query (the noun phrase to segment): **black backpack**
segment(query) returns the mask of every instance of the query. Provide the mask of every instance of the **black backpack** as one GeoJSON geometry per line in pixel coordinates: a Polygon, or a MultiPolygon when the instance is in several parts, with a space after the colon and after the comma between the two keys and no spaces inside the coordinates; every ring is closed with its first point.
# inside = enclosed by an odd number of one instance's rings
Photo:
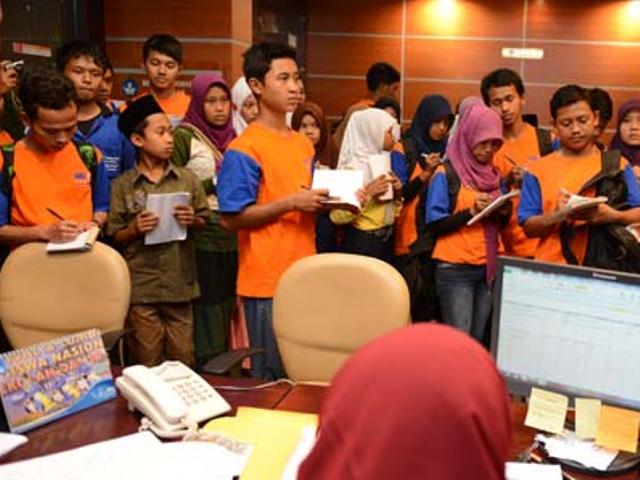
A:
{"type": "MultiPolygon", "coordinates": [[[[587,247],[585,257],[582,265],[597,268],[636,273],[640,273],[640,244],[624,225],[616,224],[607,225],[588,225],[587,230],[587,247]]],[[[607,196],[607,205],[618,210],[629,209],[627,188],[624,179],[624,172],[620,167],[621,153],[617,150],[602,152],[601,171],[583,185],[579,193],[583,193],[587,189],[595,187],[597,195],[607,196]]],[[[579,265],[578,259],[572,251],[569,242],[573,232],[569,225],[565,223],[560,227],[560,236],[563,255],[568,264],[579,265]]]]}
{"type": "MultiPolygon", "coordinates": [[[[434,263],[431,257],[437,238],[436,234],[425,225],[424,216],[424,206],[427,189],[426,185],[420,193],[416,216],[416,224],[418,236],[415,242],[410,245],[409,252],[402,262],[398,267],[407,284],[410,296],[411,315],[414,321],[425,321],[440,317],[435,288],[435,274],[434,263]]],[[[451,212],[455,207],[461,184],[459,178],[448,160],[443,163],[449,188],[449,204],[451,212]]]]}

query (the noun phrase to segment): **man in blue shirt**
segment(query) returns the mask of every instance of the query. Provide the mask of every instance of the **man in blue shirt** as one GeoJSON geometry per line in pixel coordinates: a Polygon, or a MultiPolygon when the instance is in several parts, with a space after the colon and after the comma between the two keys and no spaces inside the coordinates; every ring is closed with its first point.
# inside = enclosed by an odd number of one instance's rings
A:
{"type": "Polygon", "coordinates": [[[76,103],[78,107],[78,127],[74,137],[75,142],[84,142],[93,144],[102,152],[104,164],[110,181],[135,165],[135,149],[119,130],[117,126],[118,114],[97,101],[105,67],[108,62],[98,47],[83,41],[76,40],[65,44],[57,51],[57,66],[59,71],[73,83],[76,94],[76,103]]]}

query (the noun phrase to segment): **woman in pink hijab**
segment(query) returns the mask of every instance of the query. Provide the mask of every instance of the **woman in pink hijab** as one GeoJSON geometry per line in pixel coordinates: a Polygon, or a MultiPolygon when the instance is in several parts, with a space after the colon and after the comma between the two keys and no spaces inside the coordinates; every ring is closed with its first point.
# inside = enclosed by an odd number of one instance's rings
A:
{"type": "Polygon", "coordinates": [[[490,290],[495,273],[499,244],[498,231],[505,223],[510,212],[510,204],[469,227],[466,223],[500,194],[500,174],[493,164],[493,156],[502,144],[502,125],[499,115],[479,102],[469,102],[461,115],[456,132],[449,142],[446,153],[449,163],[439,168],[431,179],[426,203],[426,220],[428,227],[437,237],[432,257],[436,263],[436,289],[444,322],[471,334],[477,340],[482,341],[492,309],[490,290]],[[457,184],[459,189],[453,188],[457,184]]]}
{"type": "Polygon", "coordinates": [[[370,343],[350,358],[334,379],[320,413],[319,429],[316,444],[299,469],[298,480],[377,480],[416,479],[503,480],[510,437],[510,407],[505,385],[492,360],[485,350],[466,335],[447,326],[435,324],[417,324],[393,332],[370,343]]]}

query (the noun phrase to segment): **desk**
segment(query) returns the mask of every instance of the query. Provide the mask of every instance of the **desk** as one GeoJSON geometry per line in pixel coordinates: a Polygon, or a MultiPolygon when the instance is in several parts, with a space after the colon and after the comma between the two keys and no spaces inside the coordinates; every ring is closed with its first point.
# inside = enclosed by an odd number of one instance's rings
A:
{"type": "MultiPolygon", "coordinates": [[[[114,400],[45,426],[28,433],[29,442],[1,459],[0,463],[15,461],[74,448],[95,442],[106,440],[136,432],[139,425],[138,417],[131,414],[127,409],[125,400],[120,396],[114,400]]],[[[260,390],[240,391],[219,390],[222,396],[231,404],[234,410],[239,406],[244,406],[311,413],[317,413],[327,391],[326,387],[311,385],[299,385],[292,387],[286,384],[280,384],[260,390]]],[[[521,402],[514,402],[512,406],[511,419],[513,430],[509,458],[516,459],[519,453],[530,446],[536,431],[523,425],[527,407],[521,402]]],[[[233,379],[208,375],[203,376],[213,386],[227,385],[246,386],[254,385],[259,382],[248,379],[233,379]]],[[[618,480],[640,480],[640,471],[616,478],[618,480]]],[[[598,478],[583,475],[572,474],[576,479],[587,480],[598,478]]]]}
{"type": "MultiPolygon", "coordinates": [[[[7,463],[62,451],[134,433],[138,430],[140,416],[128,412],[126,400],[120,395],[115,399],[26,433],[30,441],[0,459],[0,464],[7,463]]],[[[265,389],[245,391],[220,390],[221,395],[229,402],[233,409],[232,415],[239,406],[246,406],[270,409],[275,408],[291,389],[291,385],[279,384],[265,389]]],[[[205,379],[214,386],[226,385],[241,386],[249,386],[261,383],[250,379],[235,379],[204,374],[205,379]]]]}

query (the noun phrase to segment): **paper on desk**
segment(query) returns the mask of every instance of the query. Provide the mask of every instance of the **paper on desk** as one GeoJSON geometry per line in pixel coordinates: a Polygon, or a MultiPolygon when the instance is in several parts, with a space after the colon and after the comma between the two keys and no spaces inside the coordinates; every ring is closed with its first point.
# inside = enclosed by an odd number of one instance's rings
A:
{"type": "Polygon", "coordinates": [[[575,428],[577,436],[584,439],[594,439],[596,434],[602,405],[601,401],[596,399],[576,398],[575,401],[575,428]]]}
{"type": "Polygon", "coordinates": [[[559,465],[554,465],[526,463],[507,462],[505,470],[506,480],[562,480],[562,473],[559,465]]]}
{"type": "Polygon", "coordinates": [[[568,407],[568,397],[541,389],[536,388],[532,388],[527,413],[524,425],[540,430],[558,434],[562,433],[568,407]]]}
{"type": "Polygon", "coordinates": [[[248,454],[241,457],[219,445],[206,442],[176,442],[163,444],[148,431],[98,443],[65,452],[0,466],[0,477],[4,480],[18,480],[41,478],[49,480],[105,480],[137,478],[148,478],[156,480],[172,480],[184,478],[206,478],[210,480],[229,480],[235,475],[239,475],[248,458],[248,454]]]}
{"type": "Polygon", "coordinates": [[[618,449],[636,454],[638,441],[638,430],[640,423],[640,413],[635,411],[603,405],[601,410],[599,423],[595,438],[595,443],[600,446],[618,449]]]}
{"type": "Polygon", "coordinates": [[[186,226],[179,224],[174,215],[175,206],[189,204],[189,192],[176,192],[178,193],[156,194],[151,194],[147,195],[146,206],[146,210],[153,212],[159,217],[159,222],[155,229],[145,234],[145,245],[150,245],[185,240],[187,236],[187,231],[186,226]]]}
{"type": "Polygon", "coordinates": [[[303,428],[300,434],[298,444],[288,461],[280,480],[296,480],[298,477],[298,471],[301,464],[312,450],[316,440],[316,436],[317,428],[309,426],[303,428]]]}
{"type": "Polygon", "coordinates": [[[218,432],[235,440],[252,444],[254,449],[242,475],[242,480],[249,480],[276,479],[280,478],[286,467],[287,463],[298,444],[302,430],[306,427],[317,428],[318,415],[293,412],[272,410],[244,407],[239,407],[235,417],[222,417],[211,421],[203,428],[208,431],[218,432]]]}
{"type": "Polygon", "coordinates": [[[585,466],[603,471],[606,470],[618,454],[618,450],[607,449],[595,445],[593,441],[584,440],[579,438],[571,431],[565,430],[562,435],[552,436],[547,436],[543,434],[536,435],[535,439],[544,444],[547,452],[551,457],[570,460],[578,462],[585,466]]]}
{"type": "Polygon", "coordinates": [[[19,446],[27,442],[28,438],[25,435],[0,432],[0,458],[13,450],[19,446]]]}

